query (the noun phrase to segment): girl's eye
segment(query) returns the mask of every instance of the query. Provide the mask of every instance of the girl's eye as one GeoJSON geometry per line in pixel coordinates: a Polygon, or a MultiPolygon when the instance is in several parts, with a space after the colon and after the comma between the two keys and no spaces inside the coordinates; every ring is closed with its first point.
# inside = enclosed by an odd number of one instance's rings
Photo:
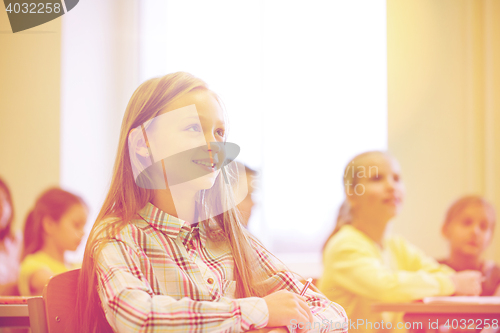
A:
{"type": "Polygon", "coordinates": [[[218,129],[216,132],[216,134],[220,136],[220,137],[224,137],[225,132],[224,131],[223,129],[218,129]]]}
{"type": "Polygon", "coordinates": [[[75,224],[74,222],[74,227],[79,230],[84,230],[85,224],[84,222],[76,222],[75,224]]]}
{"type": "Polygon", "coordinates": [[[378,174],[377,174],[373,176],[372,175],[371,180],[377,181],[380,181],[382,178],[382,176],[378,174]]]}
{"type": "Polygon", "coordinates": [[[464,226],[469,226],[472,222],[470,218],[467,218],[463,220],[462,223],[464,226]]]}
{"type": "Polygon", "coordinates": [[[482,221],[481,225],[480,223],[480,228],[482,231],[486,231],[488,228],[488,222],[484,221],[482,221]]]}
{"type": "Polygon", "coordinates": [[[185,131],[194,132],[201,132],[201,129],[199,125],[197,124],[193,124],[195,125],[191,125],[185,129],[187,130],[185,131]]]}

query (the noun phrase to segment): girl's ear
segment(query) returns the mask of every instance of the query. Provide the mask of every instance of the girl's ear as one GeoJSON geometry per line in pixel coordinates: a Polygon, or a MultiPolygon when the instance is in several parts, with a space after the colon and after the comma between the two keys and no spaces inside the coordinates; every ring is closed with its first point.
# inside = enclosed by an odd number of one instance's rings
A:
{"type": "Polygon", "coordinates": [[[140,127],[132,129],[129,133],[128,137],[129,151],[131,156],[132,156],[132,152],[142,157],[149,157],[149,150],[141,128],[138,128],[140,127]]]}
{"type": "Polygon", "coordinates": [[[55,229],[57,225],[57,222],[53,220],[50,216],[44,216],[42,220],[42,226],[43,230],[46,234],[51,235],[53,234],[55,229]]]}
{"type": "Polygon", "coordinates": [[[445,223],[445,225],[444,223],[441,229],[441,233],[444,238],[449,239],[448,231],[449,223],[445,223]]]}
{"type": "Polygon", "coordinates": [[[148,147],[147,141],[142,129],[142,125],[131,130],[128,135],[128,146],[130,162],[131,163],[134,180],[138,181],[137,180],[141,173],[153,164],[153,159],[150,155],[150,150],[148,147]]]}

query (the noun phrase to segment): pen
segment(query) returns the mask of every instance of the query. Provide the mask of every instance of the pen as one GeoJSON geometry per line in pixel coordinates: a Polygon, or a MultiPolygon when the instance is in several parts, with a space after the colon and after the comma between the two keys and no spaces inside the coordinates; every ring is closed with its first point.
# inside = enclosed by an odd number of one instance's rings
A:
{"type": "Polygon", "coordinates": [[[309,286],[312,282],[312,278],[308,278],[306,281],[306,282],[300,294],[300,296],[303,296],[307,290],[309,286]]]}

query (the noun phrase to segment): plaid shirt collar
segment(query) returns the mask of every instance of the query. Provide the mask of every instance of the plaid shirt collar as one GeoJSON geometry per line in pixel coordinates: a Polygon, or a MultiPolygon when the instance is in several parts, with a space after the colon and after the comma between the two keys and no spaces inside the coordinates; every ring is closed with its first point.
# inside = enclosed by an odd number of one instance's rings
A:
{"type": "Polygon", "coordinates": [[[144,208],[140,210],[138,214],[142,219],[153,227],[169,237],[173,239],[180,237],[181,242],[186,243],[190,241],[194,238],[199,235],[202,245],[205,246],[206,240],[206,232],[202,224],[197,223],[194,227],[188,222],[167,213],[152,204],[148,202],[144,208]]]}

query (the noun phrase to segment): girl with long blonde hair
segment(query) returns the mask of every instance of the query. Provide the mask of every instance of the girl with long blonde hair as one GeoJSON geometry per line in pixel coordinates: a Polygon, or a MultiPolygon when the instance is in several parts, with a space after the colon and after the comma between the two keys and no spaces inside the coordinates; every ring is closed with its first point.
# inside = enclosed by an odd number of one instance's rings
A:
{"type": "Polygon", "coordinates": [[[403,238],[388,234],[386,229],[390,221],[398,214],[401,209],[405,191],[399,164],[393,156],[386,152],[370,151],[356,156],[346,166],[343,180],[344,184],[345,200],[339,211],[336,227],[326,242],[323,252],[324,269],[318,287],[326,296],[337,301],[344,306],[351,322],[356,323],[352,328],[359,332],[374,332],[380,329],[400,328],[401,316],[385,313],[383,314],[372,312],[371,305],[378,302],[405,302],[421,299],[428,296],[447,295],[478,295],[481,290],[480,280],[482,275],[476,271],[467,271],[456,273],[445,265],[441,265],[403,238]]]}
{"type": "Polygon", "coordinates": [[[86,248],[79,284],[77,312],[80,332],[177,332],[192,331],[209,332],[232,331],[286,332],[286,326],[299,332],[328,322],[330,331],[346,332],[346,318],[343,309],[320,294],[310,291],[300,297],[302,285],[294,276],[275,261],[270,253],[241,226],[231,187],[238,175],[231,163],[227,163],[230,145],[226,140],[225,116],[219,99],[204,82],[187,73],[179,72],[146,81],[134,92],[124,116],[110,189],[91,232],[86,248]]]}

